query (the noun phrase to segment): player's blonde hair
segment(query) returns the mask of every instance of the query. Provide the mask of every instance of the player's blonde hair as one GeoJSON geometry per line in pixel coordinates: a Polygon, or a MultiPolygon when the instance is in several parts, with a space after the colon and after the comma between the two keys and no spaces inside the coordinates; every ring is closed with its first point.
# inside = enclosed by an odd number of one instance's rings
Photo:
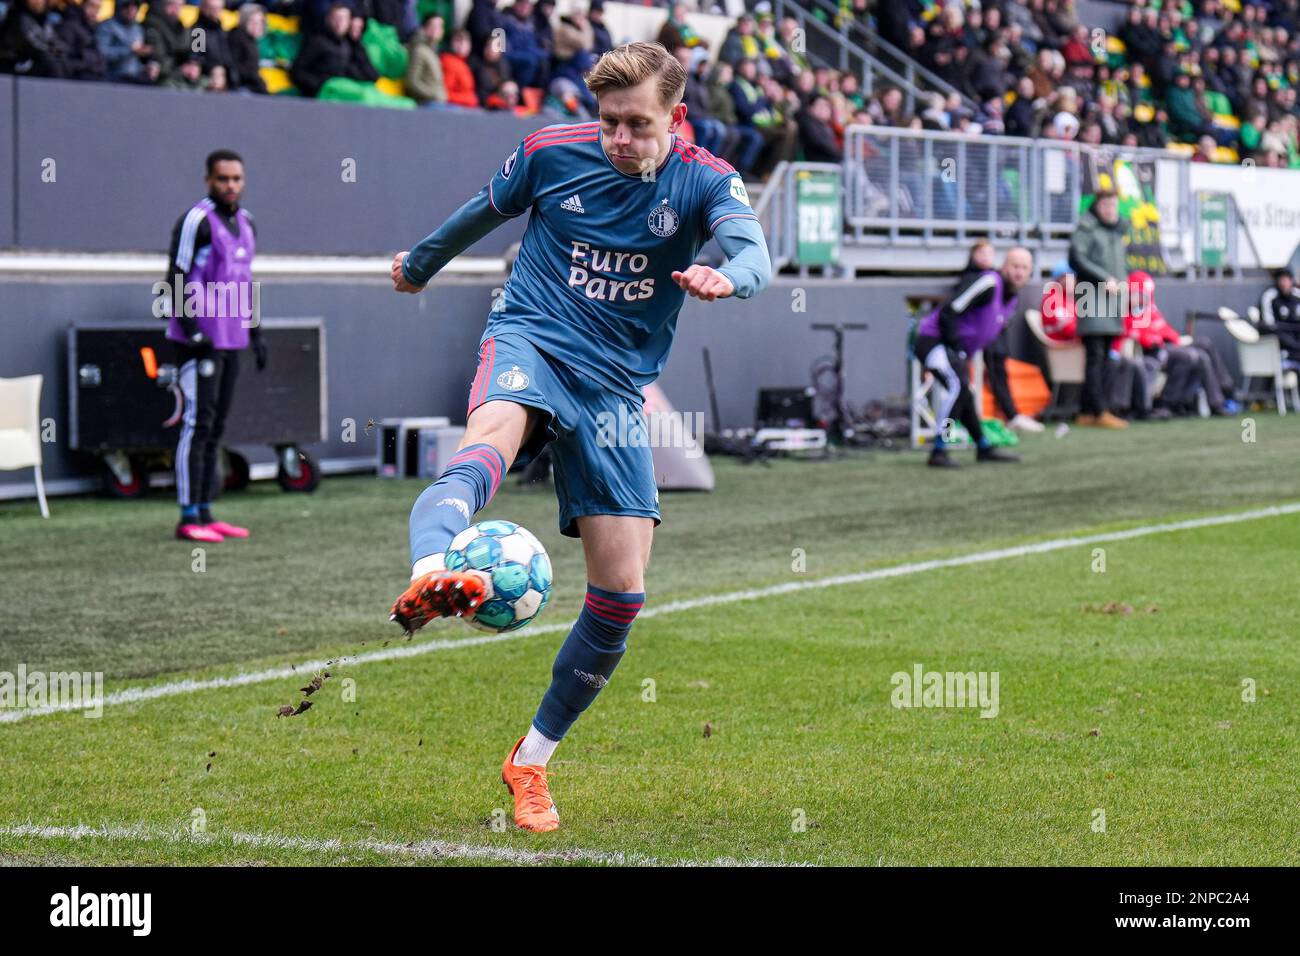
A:
{"type": "Polygon", "coordinates": [[[687,77],[685,69],[662,45],[654,42],[639,41],[618,46],[603,54],[586,77],[586,86],[597,97],[607,91],[631,88],[652,77],[658,77],[658,89],[664,105],[670,108],[680,102],[684,93],[687,77]]]}

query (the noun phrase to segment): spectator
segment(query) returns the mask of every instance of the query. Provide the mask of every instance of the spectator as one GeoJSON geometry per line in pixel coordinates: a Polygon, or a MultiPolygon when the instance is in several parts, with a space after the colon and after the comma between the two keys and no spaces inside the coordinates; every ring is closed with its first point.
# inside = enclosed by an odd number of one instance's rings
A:
{"type": "Polygon", "coordinates": [[[480,54],[471,60],[476,92],[480,103],[486,108],[501,108],[499,103],[494,107],[490,102],[498,94],[505,84],[513,82],[512,63],[505,57],[497,44],[491,42],[485,46],[480,54]]]}
{"type": "Polygon", "coordinates": [[[843,161],[843,152],[831,127],[832,112],[830,100],[826,96],[817,95],[807,107],[799,111],[797,118],[799,141],[808,162],[839,163],[843,161]]]}
{"type": "Polygon", "coordinates": [[[325,29],[307,37],[289,72],[294,84],[303,96],[316,97],[329,79],[336,77],[354,77],[353,52],[349,37],[353,16],[346,3],[336,1],[329,9],[325,18],[325,29]]]}
{"type": "Polygon", "coordinates": [[[680,46],[674,50],[674,55],[685,70],[687,77],[682,101],[687,107],[687,120],[693,127],[695,144],[715,155],[721,155],[727,132],[725,125],[712,114],[709,91],[693,67],[693,55],[688,47],[680,46]]]}
{"type": "Polygon", "coordinates": [[[1077,329],[1086,350],[1085,378],[1081,411],[1075,422],[1080,425],[1116,429],[1126,427],[1128,423],[1110,413],[1105,396],[1105,373],[1112,340],[1123,333],[1122,291],[1127,282],[1126,242],[1116,192],[1103,188],[1097,192],[1092,206],[1081,217],[1072,236],[1069,251],[1069,264],[1076,275],[1075,302],[1077,329]]]}
{"type": "Polygon", "coordinates": [[[404,43],[418,32],[418,17],[410,0],[367,0],[367,6],[364,11],[374,20],[379,23],[393,28],[399,39],[404,43]]]}
{"type": "Polygon", "coordinates": [[[1037,128],[1033,81],[1028,77],[1022,77],[1017,83],[1015,97],[1005,116],[1005,128],[1008,136],[1030,137],[1035,135],[1037,128]]]}
{"type": "Polygon", "coordinates": [[[1192,77],[1185,73],[1179,73],[1175,78],[1173,87],[1169,90],[1166,98],[1170,120],[1170,130],[1175,136],[1184,141],[1191,141],[1208,132],[1210,124],[1204,113],[1204,106],[1199,102],[1192,84],[1192,77]]]}
{"type": "Polygon", "coordinates": [[[521,111],[520,87],[513,81],[506,81],[502,85],[483,102],[486,109],[517,112],[521,111]]]}
{"type": "MultiPolygon", "coordinates": [[[[66,49],[68,78],[79,80],[104,80],[106,69],[103,56],[99,50],[95,36],[95,22],[86,11],[85,0],[63,0],[60,8],[61,18],[55,28],[66,49]]],[[[99,0],[90,0],[97,8],[99,0]]]]}
{"type": "Polygon", "coordinates": [[[1191,162],[1208,163],[1212,163],[1216,162],[1215,155],[1218,147],[1216,142],[1212,136],[1206,135],[1202,135],[1198,141],[1196,150],[1191,158],[1191,162]]]}
{"type": "Polygon", "coordinates": [[[153,57],[153,50],[145,43],[143,27],[136,21],[139,9],[138,0],[122,0],[115,7],[113,17],[100,23],[96,31],[97,42],[106,64],[106,76],[112,82],[153,83],[157,81],[160,71],[159,63],[153,57]]]}
{"type": "Polygon", "coordinates": [[[669,15],[660,30],[657,41],[668,50],[674,51],[680,47],[706,50],[708,45],[687,21],[687,6],[682,3],[675,3],[671,6],[669,15]]]}
{"type": "Polygon", "coordinates": [[[505,39],[504,16],[497,8],[496,0],[473,0],[473,4],[466,21],[466,28],[472,39],[471,53],[477,57],[489,42],[495,42],[499,45],[505,39]]]}
{"type": "Polygon", "coordinates": [[[739,17],[735,26],[728,32],[720,52],[720,59],[737,69],[743,60],[756,60],[760,53],[759,45],[755,36],[755,20],[752,13],[744,13],[739,17]]]}
{"type": "MultiPolygon", "coordinates": [[[[533,18],[534,32],[538,45],[541,51],[540,60],[544,67],[548,65],[554,54],[554,33],[552,25],[555,8],[555,0],[534,0],[533,18]]],[[[543,70],[544,75],[549,75],[547,71],[543,70]]]]}
{"type": "Polygon", "coordinates": [[[468,61],[472,47],[472,37],[468,30],[461,29],[454,32],[451,39],[451,50],[441,53],[440,60],[448,104],[470,108],[479,108],[480,102],[477,93],[475,79],[468,61]]]}
{"type": "Polygon", "coordinates": [[[172,80],[180,74],[182,65],[192,60],[197,64],[191,50],[191,33],[180,21],[179,16],[182,5],[181,0],[162,0],[162,3],[151,3],[142,24],[145,42],[153,51],[153,57],[159,64],[159,80],[160,85],[173,86],[172,80]]]}
{"type": "Polygon", "coordinates": [[[797,20],[793,17],[787,16],[781,20],[778,33],[780,46],[785,52],[795,76],[812,70],[812,66],[806,55],[803,39],[798,35],[801,29],[797,20]]]}
{"type": "Polygon", "coordinates": [[[409,56],[408,67],[405,78],[405,93],[422,105],[442,105],[447,103],[448,98],[439,51],[444,32],[444,22],[441,16],[435,14],[427,17],[420,28],[411,38],[407,46],[409,56]]]}
{"type": "MultiPolygon", "coordinates": [[[[547,55],[538,39],[532,15],[533,7],[532,0],[515,0],[514,6],[503,16],[505,44],[504,62],[508,64],[509,75],[506,79],[512,79],[521,87],[545,86],[547,55]]],[[[486,59],[492,51],[485,49],[479,54],[483,60],[490,63],[495,61],[486,59]]],[[[480,97],[485,99],[483,89],[480,84],[480,97]]]]}
{"type": "Polygon", "coordinates": [[[751,59],[741,60],[738,71],[729,88],[740,126],[757,131],[766,147],[753,167],[753,174],[761,178],[779,162],[789,138],[789,133],[783,116],[773,108],[759,81],[756,61],[751,59]]]}
{"type": "Polygon", "coordinates": [[[710,105],[713,115],[725,124],[734,143],[733,152],[725,156],[743,176],[751,176],[763,146],[763,136],[758,130],[741,124],[731,89],[734,71],[732,66],[721,60],[714,68],[709,84],[710,105]]]}
{"type": "Polygon", "coordinates": [[[266,14],[264,8],[256,3],[244,3],[239,9],[239,22],[237,27],[228,33],[227,38],[234,74],[237,79],[232,88],[258,94],[267,94],[268,90],[260,72],[260,41],[266,31],[266,14]]]}
{"type": "Polygon", "coordinates": [[[593,28],[586,15],[577,10],[558,19],[553,31],[552,65],[552,78],[567,81],[587,114],[594,115],[598,109],[595,98],[586,88],[584,78],[587,72],[594,66],[596,59],[593,49],[595,41],[593,28]]]}
{"type": "Polygon", "coordinates": [[[209,85],[209,80],[203,73],[201,61],[197,55],[186,52],[167,75],[160,78],[159,85],[171,89],[196,92],[206,90],[209,85]]]}
{"type": "Polygon", "coordinates": [[[604,15],[603,0],[591,0],[587,16],[593,30],[593,41],[592,52],[598,58],[614,46],[608,30],[604,24],[604,15]]]}
{"type": "MultiPolygon", "coordinates": [[[[373,84],[379,79],[380,74],[370,59],[362,41],[367,25],[367,18],[359,15],[353,15],[349,23],[347,38],[349,50],[349,63],[348,78],[360,83],[373,84]]],[[[220,2],[220,0],[209,0],[209,2],[220,2]]]]}
{"type": "Polygon", "coordinates": [[[63,78],[69,75],[68,48],[56,30],[54,21],[49,15],[48,0],[12,0],[0,29],[0,72],[39,77],[63,78]]]}
{"type": "Polygon", "coordinates": [[[234,65],[226,33],[221,22],[224,9],[224,0],[200,0],[200,13],[190,34],[202,40],[202,44],[194,52],[198,54],[204,75],[209,77],[213,69],[218,66],[222,67],[227,78],[237,83],[240,79],[234,75],[234,65]]]}
{"type": "Polygon", "coordinates": [[[868,112],[872,118],[873,124],[881,126],[902,126],[904,96],[902,91],[896,87],[889,86],[882,89],[878,95],[874,97],[868,107],[868,112]]]}

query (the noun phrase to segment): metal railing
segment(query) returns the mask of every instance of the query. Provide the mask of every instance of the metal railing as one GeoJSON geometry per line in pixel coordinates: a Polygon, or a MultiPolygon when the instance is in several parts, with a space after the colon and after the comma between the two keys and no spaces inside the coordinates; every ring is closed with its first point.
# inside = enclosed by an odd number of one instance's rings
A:
{"type": "Polygon", "coordinates": [[[1154,206],[1166,201],[1160,222],[1165,248],[1172,250],[1194,213],[1189,182],[1189,159],[1163,150],[1089,146],[1079,143],[983,135],[978,136],[895,128],[853,126],[845,131],[844,221],[852,243],[894,243],[904,238],[922,245],[951,245],[979,235],[1007,237],[1032,247],[1062,241],[1074,231],[1084,190],[1105,174],[1115,175],[1115,160],[1130,160],[1130,168],[1153,174],[1159,186],[1155,204],[1140,198],[1143,183],[1117,182],[1122,199],[1154,206]]]}
{"type": "Polygon", "coordinates": [[[812,15],[808,7],[789,0],[774,0],[773,11],[778,20],[787,16],[795,19],[803,31],[805,43],[804,53],[815,66],[824,66],[855,74],[859,77],[864,95],[871,96],[877,84],[890,84],[898,87],[903,94],[905,110],[909,113],[916,112],[917,99],[933,92],[949,93],[954,89],[897,50],[894,67],[852,41],[847,30],[842,31],[812,15]]]}
{"type": "MultiPolygon", "coordinates": [[[[973,111],[977,108],[975,102],[963,94],[948,82],[851,16],[842,16],[839,6],[829,0],[795,0],[797,4],[810,10],[819,9],[830,18],[830,22],[848,41],[897,74],[901,74],[909,87],[919,91],[937,92],[946,97],[954,92],[961,98],[962,104],[973,111]]],[[[907,107],[910,113],[914,111],[914,103],[909,98],[907,107]]]]}
{"type": "MultiPolygon", "coordinates": [[[[797,185],[799,172],[839,171],[842,167],[824,163],[782,161],[777,165],[763,188],[754,210],[768,239],[769,255],[774,271],[779,271],[797,262],[798,224],[797,185]]],[[[800,274],[806,274],[808,270],[803,266],[800,274]]]]}

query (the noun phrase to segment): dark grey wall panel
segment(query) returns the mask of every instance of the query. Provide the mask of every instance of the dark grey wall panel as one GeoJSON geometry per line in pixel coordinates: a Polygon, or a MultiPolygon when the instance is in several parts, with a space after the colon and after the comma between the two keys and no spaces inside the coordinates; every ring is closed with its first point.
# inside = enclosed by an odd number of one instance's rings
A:
{"type": "MultiPolygon", "coordinates": [[[[165,251],[173,224],[185,209],[205,194],[203,159],[213,148],[232,147],[246,157],[248,177],[246,204],[258,220],[260,252],[362,255],[386,253],[415,243],[482,187],[521,138],[546,123],[497,114],[391,110],[272,97],[198,95],[179,91],[25,79],[17,82],[18,234],[0,244],[31,248],[97,251],[165,251]],[[57,161],[58,184],[41,184],[41,164],[48,157],[57,161]],[[356,182],[343,181],[343,161],[355,160],[356,182]]],[[[522,234],[523,217],[485,238],[472,251],[497,255],[522,234]]]]}
{"type": "Polygon", "coordinates": [[[15,244],[15,225],[16,209],[14,197],[16,186],[14,157],[15,143],[14,109],[15,97],[15,79],[11,76],[0,76],[0,248],[9,247],[15,244]]]}
{"type": "MultiPolygon", "coordinates": [[[[497,281],[439,280],[421,296],[399,296],[379,282],[271,282],[264,290],[264,314],[269,318],[324,318],[328,361],[328,442],[311,450],[323,457],[363,457],[373,454],[372,439],[360,434],[368,418],[441,414],[463,423],[468,388],[474,372],[476,348],[497,281]],[[358,444],[341,441],[341,420],[351,418],[358,423],[358,444]]],[[[700,350],[710,348],[723,427],[752,425],[758,388],[806,385],[810,362],[830,349],[830,335],[810,332],[811,323],[866,320],[871,331],[851,334],[846,343],[847,398],[855,405],[906,393],[904,293],[936,291],[946,284],[930,280],[866,280],[824,283],[782,278],[755,300],[700,303],[690,299],[679,318],[678,337],[661,383],[679,411],[709,412],[700,350]],[[792,311],[793,292],[805,289],[806,312],[792,311]]],[[[0,282],[0,377],[40,372],[47,377],[41,412],[58,422],[60,442],[46,449],[46,474],[52,480],[88,474],[87,463],[63,447],[67,424],[65,330],[71,321],[138,323],[148,318],[147,282],[0,282]]],[[[1156,297],[1171,321],[1181,329],[1185,310],[1227,305],[1242,312],[1257,299],[1262,283],[1162,281],[1156,297]]],[[[1017,327],[1012,346],[1021,357],[1034,361],[1035,352],[1023,327],[1017,327]]],[[[1209,323],[1209,335],[1224,337],[1224,353],[1235,370],[1235,357],[1222,330],[1209,323]]],[[[0,473],[0,483],[31,480],[26,473],[0,473]]]]}

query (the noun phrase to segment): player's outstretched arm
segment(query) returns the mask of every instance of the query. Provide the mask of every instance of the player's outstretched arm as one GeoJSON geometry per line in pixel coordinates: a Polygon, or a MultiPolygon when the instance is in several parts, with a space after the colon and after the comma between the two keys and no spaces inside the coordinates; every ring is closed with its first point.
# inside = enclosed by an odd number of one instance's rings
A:
{"type": "Polygon", "coordinates": [[[398,253],[393,260],[390,272],[396,292],[418,293],[450,261],[510,218],[499,213],[490,203],[487,186],[450,216],[436,231],[422,240],[408,252],[398,253]]]}
{"type": "Polygon", "coordinates": [[[732,218],[719,222],[714,234],[728,259],[727,263],[719,269],[694,264],[683,272],[674,272],[672,277],[688,294],[707,301],[732,296],[748,298],[763,290],[771,279],[771,266],[766,239],[757,220],[749,218],[732,218]]]}

